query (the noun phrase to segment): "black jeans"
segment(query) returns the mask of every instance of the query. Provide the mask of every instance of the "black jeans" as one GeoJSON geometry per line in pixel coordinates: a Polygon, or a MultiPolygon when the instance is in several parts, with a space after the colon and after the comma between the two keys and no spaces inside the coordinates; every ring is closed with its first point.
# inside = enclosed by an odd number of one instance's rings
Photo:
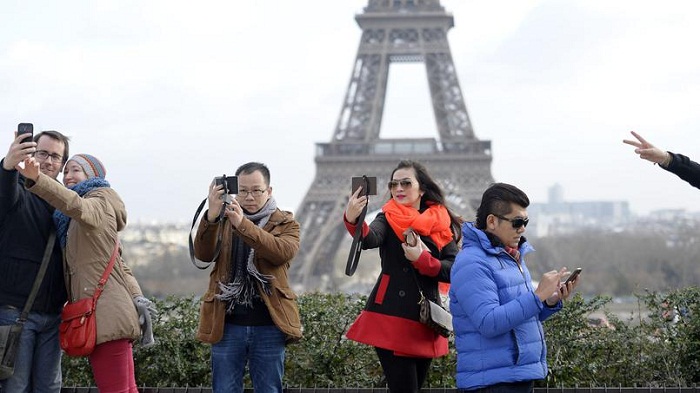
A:
{"type": "Polygon", "coordinates": [[[387,382],[388,388],[391,393],[415,393],[419,392],[426,378],[432,359],[426,358],[396,356],[392,351],[380,348],[375,348],[387,382]]]}
{"type": "Polygon", "coordinates": [[[458,393],[532,393],[534,389],[534,381],[521,381],[523,382],[504,383],[500,383],[492,385],[482,388],[472,390],[462,389],[458,389],[458,393]]]}

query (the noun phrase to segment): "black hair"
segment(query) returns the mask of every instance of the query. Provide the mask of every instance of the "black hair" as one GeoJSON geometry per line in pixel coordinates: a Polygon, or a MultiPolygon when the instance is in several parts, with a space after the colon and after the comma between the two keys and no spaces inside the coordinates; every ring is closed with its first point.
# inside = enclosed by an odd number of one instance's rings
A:
{"type": "Polygon", "coordinates": [[[528,207],[530,203],[529,199],[523,191],[512,185],[504,183],[494,183],[483,193],[480,205],[477,210],[475,227],[482,230],[486,228],[486,220],[489,214],[504,216],[512,212],[512,203],[524,208],[528,207]]]}
{"type": "Polygon", "coordinates": [[[268,168],[265,164],[257,162],[250,162],[240,166],[235,173],[236,177],[242,173],[245,174],[251,174],[256,171],[260,171],[263,176],[265,182],[268,187],[270,186],[270,172],[268,168]]]}

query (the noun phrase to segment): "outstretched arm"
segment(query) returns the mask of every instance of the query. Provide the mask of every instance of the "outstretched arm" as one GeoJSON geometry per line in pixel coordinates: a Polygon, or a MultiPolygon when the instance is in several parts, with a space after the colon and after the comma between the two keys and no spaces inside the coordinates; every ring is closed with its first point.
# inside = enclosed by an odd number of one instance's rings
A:
{"type": "Polygon", "coordinates": [[[637,140],[623,140],[623,142],[636,147],[635,152],[643,159],[659,164],[660,167],[670,172],[675,174],[695,187],[700,189],[700,165],[682,154],[665,151],[654,146],[634,131],[630,131],[637,140]]]}
{"type": "Polygon", "coordinates": [[[666,167],[670,164],[672,158],[669,152],[663,150],[653,145],[647,141],[640,135],[633,131],[630,133],[638,140],[623,140],[623,143],[637,147],[634,151],[641,158],[666,167]]]}

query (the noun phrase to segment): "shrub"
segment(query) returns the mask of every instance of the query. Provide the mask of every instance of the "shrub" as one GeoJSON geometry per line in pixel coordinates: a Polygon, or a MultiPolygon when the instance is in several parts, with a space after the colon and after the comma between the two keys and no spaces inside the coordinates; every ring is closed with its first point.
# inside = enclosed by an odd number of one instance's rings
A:
{"type": "MultiPolygon", "coordinates": [[[[152,299],[158,312],[152,316],[153,328],[156,344],[148,348],[140,348],[138,344],[134,344],[134,358],[137,383],[141,386],[157,387],[164,386],[211,386],[210,359],[210,347],[194,339],[198,320],[199,301],[192,296],[179,298],[170,296],[163,300],[152,299]]],[[[62,361],[64,386],[94,386],[91,370],[86,358],[72,358],[64,355],[62,361]]]]}
{"type": "MultiPolygon", "coordinates": [[[[700,383],[700,309],[700,288],[690,287],[664,294],[649,292],[637,296],[638,310],[626,322],[607,312],[610,328],[593,326],[587,318],[592,312],[602,312],[611,299],[599,296],[586,300],[578,294],[568,300],[564,309],[546,321],[544,326],[548,349],[549,374],[546,380],[537,382],[537,386],[569,387],[584,386],[642,386],[687,387],[700,383]]],[[[367,296],[340,294],[307,293],[298,298],[305,338],[287,348],[285,384],[290,387],[372,388],[385,386],[382,371],[373,348],[345,339],[344,333],[360,312],[367,296]]],[[[185,386],[211,386],[210,347],[195,340],[199,303],[194,296],[182,298],[171,296],[163,300],[153,299],[159,313],[153,317],[156,345],[145,349],[135,347],[134,356],[137,381],[140,386],[158,387],[185,386]]],[[[426,387],[454,387],[455,359],[454,344],[451,338],[449,355],[432,361],[426,387]]],[[[63,356],[64,386],[89,386],[94,384],[86,358],[72,358],[63,356]]],[[[252,387],[247,378],[246,387],[252,387]]]]}

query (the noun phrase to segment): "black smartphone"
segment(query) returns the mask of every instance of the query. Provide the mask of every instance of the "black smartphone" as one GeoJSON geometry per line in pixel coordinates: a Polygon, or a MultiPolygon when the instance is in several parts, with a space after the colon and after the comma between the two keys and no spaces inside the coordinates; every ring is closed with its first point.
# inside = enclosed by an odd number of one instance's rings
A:
{"type": "Polygon", "coordinates": [[[31,123],[19,123],[18,126],[18,130],[17,132],[18,136],[24,134],[28,135],[27,136],[26,138],[22,139],[21,143],[30,142],[32,141],[33,135],[33,124],[31,123]]]}
{"type": "MultiPolygon", "coordinates": [[[[361,195],[364,195],[367,190],[364,189],[365,185],[364,177],[360,176],[361,177],[352,177],[352,181],[351,192],[354,194],[357,189],[362,186],[363,190],[361,191],[361,195]]],[[[366,177],[368,182],[369,189],[368,191],[368,195],[377,195],[377,177],[366,177]]]]}
{"type": "Polygon", "coordinates": [[[575,280],[581,272],[582,270],[582,268],[578,267],[580,268],[576,268],[569,276],[566,280],[565,283],[566,284],[575,280]]]}
{"type": "Polygon", "coordinates": [[[224,189],[226,194],[238,194],[238,182],[236,176],[230,176],[222,175],[224,176],[215,177],[215,185],[224,185],[224,189]]]}

